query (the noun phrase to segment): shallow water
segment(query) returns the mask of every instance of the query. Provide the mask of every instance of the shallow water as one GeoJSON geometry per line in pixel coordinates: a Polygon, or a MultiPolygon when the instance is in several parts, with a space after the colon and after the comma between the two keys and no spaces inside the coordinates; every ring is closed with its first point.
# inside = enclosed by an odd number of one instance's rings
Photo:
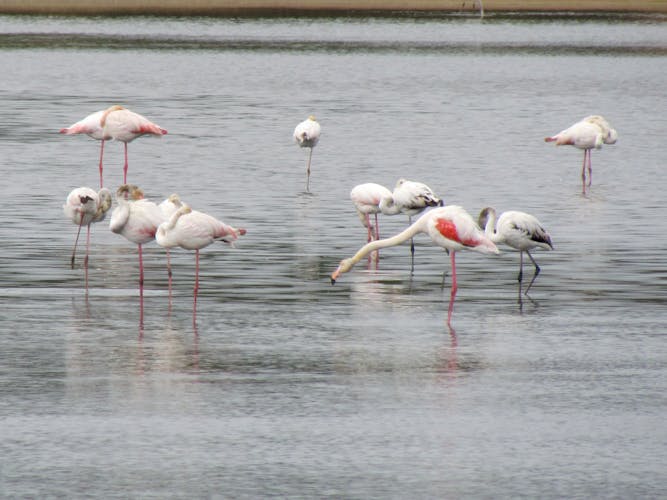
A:
{"type": "MultiPolygon", "coordinates": [[[[667,35],[663,17],[489,17],[483,21],[463,16],[366,19],[94,19],[0,17],[0,63],[10,71],[1,90],[5,111],[0,127],[3,173],[0,236],[0,353],[0,495],[8,497],[346,497],[351,498],[568,497],[659,497],[665,495],[667,350],[664,334],[667,277],[663,159],[667,35]],[[201,251],[201,286],[196,318],[192,312],[193,253],[173,251],[174,293],[170,308],[164,252],[154,244],[145,246],[146,291],[140,308],[136,248],[101,223],[92,228],[89,294],[83,288],[82,247],[74,271],[68,264],[77,227],[64,219],[61,206],[71,188],[98,185],[98,143],[86,137],[58,135],[57,130],[111,103],[122,103],[170,131],[163,139],[142,138],[130,144],[129,179],[157,201],[176,191],[194,207],[249,231],[233,249],[215,245],[201,251]],[[459,204],[475,215],[486,205],[536,214],[551,233],[555,251],[533,253],[543,269],[528,298],[517,304],[518,253],[507,251],[495,258],[467,252],[457,254],[458,290],[451,331],[446,326],[449,292],[448,257],[425,237],[417,238],[416,269],[411,277],[408,246],[382,250],[378,270],[361,263],[331,287],[328,274],[365,242],[365,233],[348,199],[351,187],[365,181],[392,186],[400,176],[428,183],[448,203],[459,204]],[[606,116],[619,132],[619,143],[593,152],[593,185],[581,195],[581,150],[545,144],[542,140],[592,112],[606,116]],[[293,127],[311,113],[322,123],[323,136],[313,155],[311,194],[304,193],[306,153],[291,142],[293,127]]],[[[122,180],[122,145],[108,142],[105,154],[105,185],[115,188],[122,180]]],[[[382,217],[381,233],[391,235],[406,227],[405,217],[382,217]]]]}

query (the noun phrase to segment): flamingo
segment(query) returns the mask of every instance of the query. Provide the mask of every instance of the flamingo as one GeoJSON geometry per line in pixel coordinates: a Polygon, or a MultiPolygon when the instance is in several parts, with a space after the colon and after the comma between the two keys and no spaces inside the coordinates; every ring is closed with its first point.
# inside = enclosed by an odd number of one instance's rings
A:
{"type": "Polygon", "coordinates": [[[99,164],[100,188],[103,188],[103,161],[104,145],[105,141],[111,139],[111,136],[105,133],[101,123],[102,117],[107,110],[100,110],[89,115],[77,122],[59,131],[62,134],[70,135],[79,134],[85,134],[94,139],[101,141],[99,164]]]}
{"type": "MultiPolygon", "coordinates": [[[[428,207],[439,206],[443,206],[443,201],[435,195],[431,188],[423,183],[399,178],[393,192],[393,202],[397,205],[400,212],[408,215],[410,226],[412,223],[412,216],[421,213],[428,207]]],[[[415,251],[413,238],[410,239],[411,262],[411,272],[414,272],[414,255],[415,251]]]]}
{"type": "Polygon", "coordinates": [[[471,216],[461,206],[451,205],[437,208],[425,213],[413,224],[405,230],[392,237],[367,243],[352,257],[341,261],[338,267],[331,275],[331,283],[335,284],[340,275],[351,270],[354,265],[371,252],[383,248],[399,245],[419,233],[424,233],[429,235],[435,244],[446,249],[450,255],[453,278],[451,288],[447,324],[451,327],[451,319],[457,288],[455,257],[456,252],[462,250],[470,250],[486,254],[499,254],[498,248],[484,233],[477,225],[471,216]]]}
{"type": "Polygon", "coordinates": [[[199,250],[217,241],[231,244],[241,235],[247,234],[245,229],[237,229],[222,222],[207,214],[197,211],[193,211],[189,205],[184,203],[171,216],[168,221],[163,222],[157,229],[155,237],[158,244],[167,249],[177,246],[189,250],[195,250],[196,259],[194,294],[194,309],[196,310],[197,297],[199,286],[199,250]]]}
{"type": "Polygon", "coordinates": [[[140,290],[140,296],[143,297],[144,270],[143,266],[142,245],[153,240],[158,227],[166,218],[156,203],[144,199],[144,191],[135,185],[123,184],[118,189],[116,193],[117,206],[112,213],[110,223],[111,231],[124,237],[128,240],[138,245],[139,266],[140,274],[139,278],[140,290]]]}
{"type": "MultiPolygon", "coordinates": [[[[178,194],[174,193],[169,196],[158,205],[163,215],[165,221],[169,219],[178,209],[184,205],[178,194]]],[[[168,284],[170,303],[171,305],[172,285],[172,274],[170,258],[170,250],[167,246],[166,250],[168,278],[168,284]]]]}
{"type": "Polygon", "coordinates": [[[293,137],[300,147],[305,147],[310,148],[307,164],[307,178],[306,191],[309,192],[309,185],[310,169],[313,149],[319,141],[321,130],[320,124],[316,121],[315,117],[311,115],[305,120],[297,125],[294,130],[293,137]]]}
{"type": "Polygon", "coordinates": [[[105,110],[100,120],[104,135],[116,140],[124,143],[124,156],[123,183],[127,184],[128,156],[128,143],[139,137],[146,135],[161,136],[167,134],[167,130],[163,129],[143,116],[118,105],[114,105],[105,110]]]}
{"type": "Polygon", "coordinates": [[[359,217],[362,223],[367,229],[368,234],[367,243],[375,239],[380,239],[379,234],[378,213],[382,213],[386,215],[393,215],[399,213],[400,207],[394,203],[392,192],[387,188],[381,185],[374,183],[366,183],[355,186],[350,193],[350,197],[357,211],[359,217]],[[375,234],[373,234],[373,225],[370,220],[370,214],[375,214],[375,234]]]}
{"type": "Polygon", "coordinates": [[[528,296],[528,292],[540,272],[540,268],[529,251],[534,248],[542,248],[546,250],[552,250],[553,246],[551,238],[538,219],[532,215],[521,211],[505,211],[497,218],[496,210],[491,207],[486,207],[480,212],[478,220],[480,227],[484,228],[486,236],[496,244],[503,243],[520,251],[520,270],[518,275],[519,289],[519,302],[521,302],[521,289],[523,273],[523,251],[527,254],[535,268],[533,277],[524,293],[528,296]]]}
{"type": "Polygon", "coordinates": [[[591,185],[592,177],[591,149],[601,149],[603,144],[614,144],[618,136],[616,130],[612,128],[604,118],[598,115],[591,115],[574,124],[566,129],[553,136],[544,138],[545,142],[555,142],[557,146],[562,145],[571,145],[579,149],[584,150],[584,156],[582,168],[582,190],[585,194],[586,187],[591,185]],[[586,169],[588,169],[588,182],[586,179],[586,169]]]}
{"type": "Polygon", "coordinates": [[[74,268],[76,249],[82,225],[87,225],[86,252],[84,262],[86,291],[88,288],[88,267],[90,240],[90,224],[102,221],[106,216],[107,211],[110,209],[112,202],[111,192],[107,189],[103,188],[98,192],[88,187],[80,187],[71,191],[67,197],[66,202],[63,206],[65,216],[78,226],[77,234],[71,258],[71,268],[74,268]]]}

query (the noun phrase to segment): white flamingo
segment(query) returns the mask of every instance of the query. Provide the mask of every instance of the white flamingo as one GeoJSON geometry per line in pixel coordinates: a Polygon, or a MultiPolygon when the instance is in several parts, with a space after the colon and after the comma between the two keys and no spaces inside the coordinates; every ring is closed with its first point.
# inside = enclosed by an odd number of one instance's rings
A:
{"type": "Polygon", "coordinates": [[[88,288],[88,266],[90,242],[90,224],[102,221],[105,217],[112,204],[112,198],[111,193],[108,189],[103,188],[98,192],[88,187],[80,187],[71,191],[67,197],[66,202],[63,206],[64,215],[78,226],[77,234],[71,258],[71,267],[74,268],[76,249],[82,225],[87,227],[86,252],[84,262],[86,291],[88,288]]]}
{"type": "Polygon", "coordinates": [[[592,179],[591,149],[601,149],[603,144],[614,144],[618,137],[616,130],[612,128],[604,118],[598,115],[591,115],[574,124],[555,135],[544,138],[545,142],[555,142],[556,146],[565,145],[571,145],[579,149],[584,150],[584,155],[582,167],[582,192],[585,193],[586,187],[591,185],[592,179]],[[586,178],[586,170],[588,170],[588,182],[586,178]]]}
{"type": "Polygon", "coordinates": [[[496,246],[484,233],[478,226],[470,215],[460,206],[451,205],[433,209],[423,215],[413,224],[402,232],[392,237],[367,243],[352,257],[341,261],[338,267],[331,275],[332,285],[342,274],[351,270],[354,265],[371,252],[384,248],[398,245],[420,233],[428,234],[434,243],[447,250],[450,254],[452,274],[453,276],[450,295],[447,324],[451,326],[451,319],[457,288],[457,281],[455,261],[456,251],[469,250],[487,254],[498,254],[499,252],[496,246]]]}
{"type": "Polygon", "coordinates": [[[197,211],[193,211],[188,204],[184,204],[171,215],[168,221],[161,223],[156,232],[156,240],[159,245],[167,249],[177,246],[189,250],[195,250],[196,259],[194,294],[194,307],[196,311],[197,296],[199,285],[199,250],[217,241],[231,244],[241,235],[247,234],[245,229],[237,229],[222,222],[207,214],[197,211]]]}
{"type": "Polygon", "coordinates": [[[519,211],[505,211],[497,218],[496,210],[491,207],[486,207],[480,212],[478,220],[480,227],[484,228],[487,237],[497,244],[503,243],[520,251],[520,270],[518,275],[519,289],[519,301],[521,301],[521,290],[523,274],[523,252],[527,254],[535,268],[533,277],[524,293],[527,294],[540,272],[540,268],[530,252],[531,249],[540,248],[547,250],[553,250],[551,237],[537,218],[530,214],[519,211]]]}
{"type": "Polygon", "coordinates": [[[321,125],[316,121],[315,117],[311,115],[307,119],[300,123],[295,127],[293,135],[294,139],[301,148],[306,147],[310,149],[307,164],[307,178],[306,191],[309,192],[309,180],[311,168],[311,162],[313,149],[319,141],[321,132],[321,125]]]}
{"type": "Polygon", "coordinates": [[[138,246],[139,265],[140,277],[139,275],[140,295],[143,298],[144,273],[142,251],[142,245],[154,240],[158,226],[166,219],[157,204],[145,199],[143,190],[135,185],[124,184],[119,187],[116,194],[117,206],[112,213],[110,223],[111,231],[124,237],[138,246]]]}
{"type": "Polygon", "coordinates": [[[77,122],[65,128],[62,128],[59,132],[66,135],[85,134],[94,139],[101,141],[99,163],[100,187],[101,189],[103,186],[103,157],[105,140],[111,139],[111,135],[105,134],[101,123],[102,117],[107,110],[100,110],[89,115],[77,122]]]}
{"type": "Polygon", "coordinates": [[[101,124],[104,136],[124,143],[124,156],[123,183],[127,184],[128,156],[128,144],[135,139],[144,135],[151,135],[159,137],[163,135],[167,134],[167,130],[160,127],[143,116],[130,110],[118,105],[114,105],[105,110],[101,118],[101,124]]]}
{"type": "Polygon", "coordinates": [[[392,192],[387,188],[381,185],[374,183],[365,183],[355,186],[350,193],[350,197],[357,211],[357,213],[362,223],[367,229],[367,242],[380,238],[379,234],[378,213],[386,215],[394,215],[400,213],[400,207],[394,203],[392,192]],[[375,215],[375,223],[374,228],[370,220],[370,215],[375,215]]]}
{"type": "MultiPolygon", "coordinates": [[[[420,182],[403,179],[399,179],[392,194],[394,203],[402,213],[408,215],[410,226],[412,223],[412,216],[421,213],[428,207],[443,206],[443,201],[437,197],[431,188],[425,184],[420,182]]],[[[411,272],[414,272],[414,257],[415,249],[412,237],[410,240],[411,264],[411,272]]]]}

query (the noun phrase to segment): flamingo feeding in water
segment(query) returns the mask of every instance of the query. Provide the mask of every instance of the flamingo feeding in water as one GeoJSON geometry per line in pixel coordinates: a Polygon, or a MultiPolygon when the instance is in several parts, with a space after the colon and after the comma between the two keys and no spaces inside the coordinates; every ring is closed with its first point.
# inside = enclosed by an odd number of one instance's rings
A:
{"type": "Polygon", "coordinates": [[[144,135],[151,135],[159,137],[163,135],[167,134],[167,130],[160,127],[143,116],[130,110],[118,105],[114,105],[105,110],[100,121],[103,131],[104,136],[124,143],[124,155],[123,184],[127,184],[128,156],[128,144],[135,139],[144,135]]]}
{"type": "Polygon", "coordinates": [[[457,290],[457,282],[455,260],[456,251],[470,250],[486,254],[498,254],[499,252],[496,246],[484,233],[478,226],[470,215],[460,206],[451,205],[433,209],[423,215],[413,224],[401,233],[389,238],[370,242],[365,245],[352,257],[341,261],[338,267],[331,275],[332,285],[342,274],[351,270],[354,265],[371,252],[379,249],[398,245],[420,233],[428,234],[434,243],[447,250],[450,254],[452,274],[453,276],[450,295],[447,324],[450,325],[454,302],[457,290]]]}
{"type": "Polygon", "coordinates": [[[107,110],[102,110],[93,113],[66,128],[62,128],[59,132],[66,135],[85,134],[94,139],[101,141],[99,163],[100,187],[101,189],[103,186],[103,157],[105,140],[111,139],[111,135],[105,134],[101,123],[102,117],[107,110]]]}
{"type": "Polygon", "coordinates": [[[553,136],[544,138],[545,142],[555,142],[557,146],[564,145],[571,145],[579,149],[584,150],[584,155],[582,169],[582,192],[585,193],[586,187],[591,185],[592,179],[591,149],[601,149],[603,144],[613,144],[617,141],[618,135],[615,129],[611,128],[607,120],[598,115],[591,115],[574,124],[566,129],[553,136]],[[586,179],[586,170],[588,170],[588,182],[586,179]]]}
{"type": "Polygon", "coordinates": [[[365,183],[355,186],[350,193],[350,197],[357,211],[359,217],[362,223],[367,229],[367,242],[380,238],[379,234],[378,213],[382,213],[386,215],[392,215],[400,213],[400,207],[394,203],[392,192],[387,188],[381,185],[374,183],[365,183]],[[375,216],[375,226],[371,223],[370,218],[371,213],[375,216]]]}
{"type": "Polygon", "coordinates": [[[63,206],[64,215],[78,226],[77,234],[71,258],[71,267],[74,268],[76,249],[82,225],[87,227],[86,252],[84,263],[86,290],[88,290],[88,266],[90,242],[90,225],[93,223],[103,221],[112,203],[112,198],[111,193],[108,189],[103,188],[98,192],[88,187],[80,187],[71,191],[67,197],[66,202],[63,206]]]}
{"type": "Polygon", "coordinates": [[[144,272],[143,266],[142,245],[154,240],[158,226],[166,219],[157,204],[145,199],[143,190],[135,185],[124,184],[119,187],[116,194],[117,206],[112,213],[110,223],[111,231],[124,237],[138,246],[140,296],[143,297],[144,272]]]}
{"type": "Polygon", "coordinates": [[[520,251],[520,270],[518,275],[519,289],[519,302],[521,302],[521,289],[523,273],[523,251],[527,254],[535,268],[533,277],[524,293],[527,294],[540,272],[540,268],[529,251],[534,248],[541,248],[552,251],[553,247],[551,238],[538,219],[532,215],[521,211],[505,211],[497,218],[496,210],[491,207],[486,207],[480,212],[478,220],[480,227],[484,228],[487,237],[497,244],[503,243],[520,251]]]}
{"type": "Polygon", "coordinates": [[[197,297],[199,286],[199,250],[217,241],[231,244],[241,235],[247,234],[245,229],[237,229],[222,222],[207,214],[198,211],[194,211],[185,203],[170,216],[169,220],[160,224],[155,235],[157,243],[167,249],[177,246],[189,250],[195,250],[195,263],[194,307],[196,311],[197,297]]]}
{"type": "MultiPolygon", "coordinates": [[[[436,196],[430,187],[423,183],[399,178],[392,194],[394,204],[399,208],[400,212],[408,215],[410,226],[412,223],[412,216],[421,213],[428,207],[443,206],[443,201],[436,196]]],[[[415,251],[413,238],[410,239],[411,262],[411,272],[414,272],[414,255],[415,251]]]]}
{"type": "Polygon", "coordinates": [[[311,168],[311,162],[313,149],[319,141],[321,130],[320,124],[316,121],[315,117],[311,115],[307,119],[300,123],[295,127],[293,135],[294,139],[300,147],[308,147],[310,150],[307,162],[307,175],[306,192],[309,192],[309,180],[311,168]]]}

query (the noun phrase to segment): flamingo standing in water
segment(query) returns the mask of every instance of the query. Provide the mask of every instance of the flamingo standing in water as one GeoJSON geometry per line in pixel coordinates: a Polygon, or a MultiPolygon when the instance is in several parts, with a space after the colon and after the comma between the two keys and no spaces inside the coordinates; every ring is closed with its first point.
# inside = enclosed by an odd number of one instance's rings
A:
{"type": "Polygon", "coordinates": [[[87,187],[80,187],[71,191],[67,197],[66,202],[63,206],[64,215],[78,226],[77,234],[71,258],[71,267],[74,268],[76,249],[82,225],[87,227],[86,252],[84,262],[86,290],[88,290],[88,267],[90,240],[90,225],[93,223],[103,221],[112,203],[111,191],[103,187],[99,192],[87,187]]]}
{"type": "Polygon", "coordinates": [[[480,212],[478,220],[480,227],[484,228],[486,236],[496,244],[503,243],[520,251],[520,270],[518,275],[519,289],[519,302],[521,302],[521,289],[523,273],[523,252],[527,254],[535,268],[533,277],[524,293],[528,295],[530,289],[540,272],[540,268],[529,251],[534,248],[542,248],[546,250],[552,250],[553,246],[551,238],[538,219],[532,215],[521,211],[505,211],[497,218],[496,210],[491,207],[486,207],[480,212]]]}
{"type": "Polygon", "coordinates": [[[379,234],[378,213],[382,213],[386,215],[392,215],[400,213],[400,207],[394,203],[392,192],[387,188],[381,185],[374,183],[365,183],[355,186],[350,193],[350,197],[357,211],[359,217],[362,223],[367,229],[367,242],[380,238],[379,234]],[[371,223],[370,218],[371,213],[375,216],[375,226],[371,223]]]}
{"type": "Polygon", "coordinates": [[[613,144],[617,141],[618,135],[615,129],[611,128],[607,120],[598,115],[591,115],[574,124],[566,129],[553,136],[544,138],[545,142],[555,142],[557,146],[562,145],[571,145],[579,149],[584,150],[584,156],[582,168],[582,191],[585,195],[586,187],[591,185],[592,179],[591,149],[601,149],[603,144],[613,144]],[[586,170],[588,170],[588,182],[586,179],[586,170]]]}
{"type": "Polygon", "coordinates": [[[315,117],[311,115],[307,119],[300,123],[295,127],[293,135],[294,139],[301,148],[306,147],[310,149],[307,164],[307,178],[306,191],[309,192],[309,182],[311,162],[313,149],[319,141],[321,130],[320,124],[316,121],[315,117]]]}
{"type": "MultiPolygon", "coordinates": [[[[178,194],[174,193],[164,200],[158,205],[163,215],[165,221],[167,221],[183,204],[178,194]]],[[[172,272],[170,258],[170,250],[167,246],[166,248],[168,279],[168,284],[170,303],[171,305],[172,287],[172,272]]]]}
{"type": "MultiPolygon", "coordinates": [[[[400,212],[408,215],[410,226],[412,223],[412,216],[421,213],[428,207],[443,206],[443,201],[435,195],[431,188],[423,183],[399,178],[393,192],[393,201],[400,211],[400,212]]],[[[414,255],[415,251],[413,238],[410,239],[411,262],[411,272],[414,272],[414,255]]]]}
{"type": "Polygon", "coordinates": [[[127,184],[128,156],[128,143],[139,137],[146,135],[161,136],[167,134],[167,130],[160,127],[143,116],[118,105],[114,105],[105,110],[101,118],[101,124],[104,136],[124,143],[124,158],[123,183],[127,184]]]}
{"type": "Polygon", "coordinates": [[[135,185],[124,184],[119,187],[116,194],[117,206],[112,213],[110,223],[111,231],[124,237],[138,246],[140,295],[143,299],[144,273],[142,251],[142,245],[154,240],[158,226],[166,219],[156,203],[144,199],[144,191],[135,185]]]}
{"type": "Polygon", "coordinates": [[[107,110],[103,110],[92,113],[81,120],[67,127],[60,130],[61,134],[71,135],[78,134],[85,134],[94,139],[101,141],[99,163],[100,187],[101,189],[103,186],[103,161],[104,145],[105,141],[111,139],[111,136],[105,133],[101,121],[104,114],[107,110]]]}
{"type": "Polygon", "coordinates": [[[392,237],[367,243],[352,257],[341,261],[338,267],[331,275],[332,285],[342,274],[351,270],[354,265],[371,252],[379,249],[398,245],[420,233],[428,234],[434,243],[446,249],[450,254],[452,274],[453,276],[450,295],[447,324],[451,326],[451,319],[457,288],[455,257],[456,252],[462,250],[470,250],[486,254],[498,254],[499,252],[496,246],[484,233],[478,226],[470,215],[460,206],[451,205],[433,209],[423,215],[413,224],[402,232],[392,237]]]}
{"type": "Polygon", "coordinates": [[[196,312],[197,297],[199,286],[199,250],[217,241],[231,244],[241,235],[247,234],[245,229],[237,229],[222,222],[207,214],[198,211],[194,211],[185,203],[170,216],[169,220],[159,225],[155,237],[158,244],[168,249],[177,246],[189,250],[195,250],[195,256],[196,264],[195,271],[194,302],[193,307],[196,312]]]}

